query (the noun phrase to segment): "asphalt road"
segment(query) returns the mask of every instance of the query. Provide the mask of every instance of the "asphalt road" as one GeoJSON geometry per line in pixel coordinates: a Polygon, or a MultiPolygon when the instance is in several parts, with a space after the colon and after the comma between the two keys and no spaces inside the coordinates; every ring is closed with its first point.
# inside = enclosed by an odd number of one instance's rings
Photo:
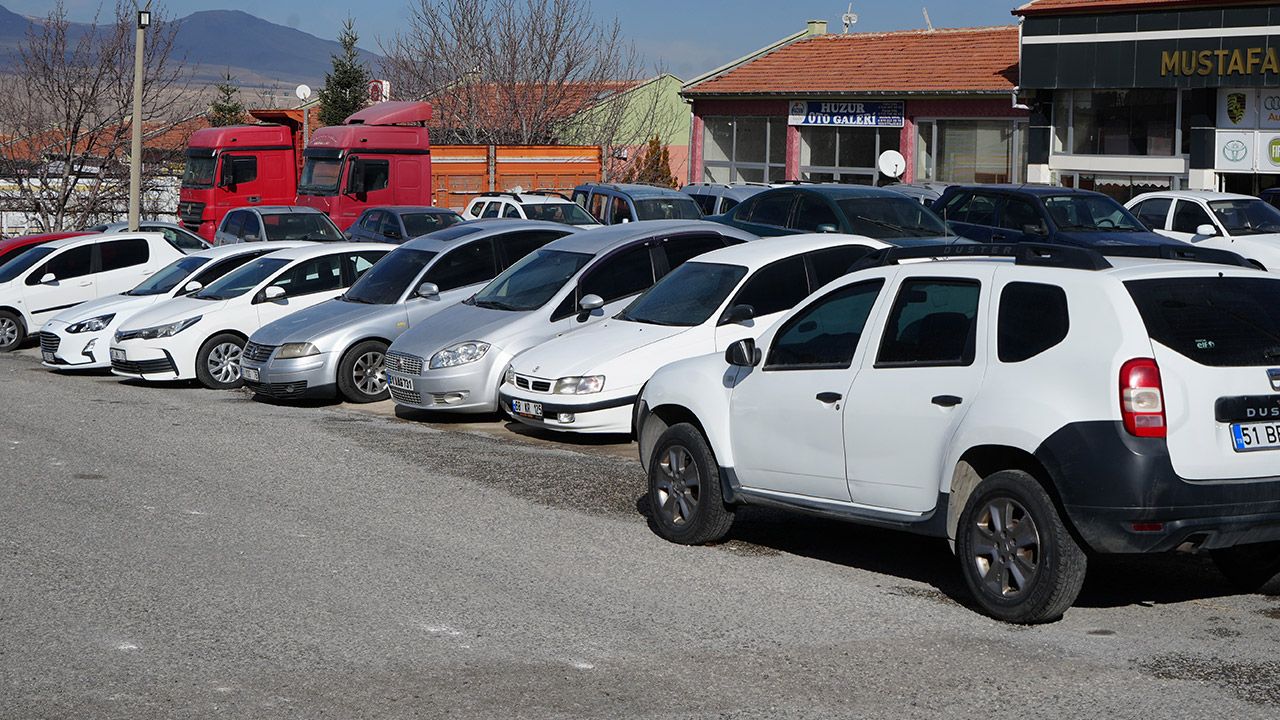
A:
{"type": "Polygon", "coordinates": [[[27,350],[0,358],[0,718],[693,718],[972,717],[1275,718],[1280,711],[1280,598],[1233,594],[1203,557],[1095,561],[1081,601],[1058,623],[1030,628],[1003,625],[970,610],[954,560],[944,542],[771,513],[742,513],[731,541],[715,547],[681,548],[656,538],[642,514],[642,475],[627,445],[556,445],[514,434],[499,424],[445,424],[341,405],[281,406],[252,401],[245,393],[125,384],[107,376],[52,375],[27,350]]]}

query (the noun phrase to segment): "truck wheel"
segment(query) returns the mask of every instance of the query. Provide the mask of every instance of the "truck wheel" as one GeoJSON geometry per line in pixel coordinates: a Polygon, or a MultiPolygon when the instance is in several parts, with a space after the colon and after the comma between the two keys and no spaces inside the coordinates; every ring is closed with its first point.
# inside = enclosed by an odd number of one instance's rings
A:
{"type": "Polygon", "coordinates": [[[993,617],[1007,622],[1029,624],[1056,620],[1073,604],[1083,584],[1087,563],[1086,556],[1062,522],[1050,497],[1033,477],[1023,471],[1005,470],[988,475],[972,492],[961,515],[957,532],[957,550],[966,584],[983,610],[993,617]]]}
{"type": "Polygon", "coordinates": [[[196,376],[200,383],[210,389],[234,389],[243,386],[240,367],[240,359],[245,342],[244,338],[225,332],[210,339],[199,349],[196,358],[196,376]]]}
{"type": "Polygon", "coordinates": [[[385,374],[384,363],[387,345],[379,341],[370,340],[359,343],[350,349],[343,357],[338,368],[337,381],[339,392],[345,400],[354,403],[369,403],[387,399],[389,395],[385,374]]]}
{"type": "Polygon", "coordinates": [[[27,337],[24,325],[20,317],[8,311],[0,311],[0,352],[7,352],[17,349],[27,337]]]}
{"type": "Polygon", "coordinates": [[[676,543],[693,545],[719,541],[728,533],[734,519],[734,509],[724,503],[720,475],[713,453],[699,430],[689,423],[681,423],[668,428],[660,437],[654,449],[650,464],[648,500],[659,536],[676,543]]]}
{"type": "Polygon", "coordinates": [[[1280,594],[1280,541],[1267,543],[1249,544],[1211,551],[1210,555],[1219,570],[1233,586],[1242,591],[1251,593],[1261,591],[1267,594],[1280,594]]]}

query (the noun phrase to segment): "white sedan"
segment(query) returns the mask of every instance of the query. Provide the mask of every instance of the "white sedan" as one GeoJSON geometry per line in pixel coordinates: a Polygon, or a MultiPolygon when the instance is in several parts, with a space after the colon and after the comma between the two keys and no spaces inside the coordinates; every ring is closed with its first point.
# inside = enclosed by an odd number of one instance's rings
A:
{"type": "Polygon", "coordinates": [[[308,244],[299,242],[277,242],[254,245],[235,245],[203,250],[179,259],[152,275],[132,289],[84,303],[55,316],[41,328],[39,338],[44,366],[53,369],[98,369],[111,367],[108,351],[113,332],[134,315],[160,302],[195,292],[257,257],[279,250],[308,244]]]}
{"type": "Polygon", "coordinates": [[[152,381],[196,379],[210,389],[230,389],[242,385],[239,359],[248,336],[266,324],[339,295],[395,246],[379,243],[337,243],[280,250],[255,259],[190,296],[166,300],[130,318],[114,335],[110,351],[112,370],[118,375],[152,381]]]}
{"type": "Polygon", "coordinates": [[[1185,190],[1147,193],[1137,196],[1125,206],[1153,231],[1161,235],[1200,246],[1225,250],[1237,253],[1261,268],[1280,272],[1280,211],[1265,201],[1253,196],[1218,192],[1185,190]]]}
{"type": "Polygon", "coordinates": [[[854,235],[814,234],[733,246],[707,253],[678,267],[612,319],[551,340],[514,357],[499,394],[502,408],[519,422],[548,429],[582,433],[631,433],[633,405],[645,383],[664,365],[684,358],[724,351],[732,342],[761,335],[777,318],[820,287],[846,273],[854,262],[876,249],[888,247],[885,242],[854,235]]]}

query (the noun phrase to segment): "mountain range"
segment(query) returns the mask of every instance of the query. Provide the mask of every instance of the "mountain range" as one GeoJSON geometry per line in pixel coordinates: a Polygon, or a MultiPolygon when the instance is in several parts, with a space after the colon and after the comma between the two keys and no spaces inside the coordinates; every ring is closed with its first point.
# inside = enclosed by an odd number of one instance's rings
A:
{"type": "MultiPolygon", "coordinates": [[[[342,50],[336,41],[323,39],[296,29],[273,23],[241,11],[227,10],[210,10],[196,12],[173,21],[177,26],[173,57],[182,58],[196,83],[215,83],[229,70],[239,85],[247,87],[267,87],[275,85],[291,88],[301,82],[319,87],[331,65],[331,57],[342,50]]],[[[29,29],[41,19],[25,17],[0,6],[0,68],[14,64],[29,29]]],[[[363,60],[372,72],[376,72],[380,55],[360,49],[363,60]]],[[[70,31],[77,35],[92,31],[92,24],[74,24],[70,31]]],[[[341,29],[334,27],[335,38],[341,29]]]]}

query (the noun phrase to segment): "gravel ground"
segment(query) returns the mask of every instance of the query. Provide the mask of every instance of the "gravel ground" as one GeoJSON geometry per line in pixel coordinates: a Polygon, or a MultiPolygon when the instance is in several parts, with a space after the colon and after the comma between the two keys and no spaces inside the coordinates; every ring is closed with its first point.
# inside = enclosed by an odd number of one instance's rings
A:
{"type": "Polygon", "coordinates": [[[769,512],[743,512],[728,543],[691,549],[662,542],[646,526],[640,468],[628,444],[593,441],[562,445],[491,423],[396,415],[388,406],[276,405],[253,401],[244,393],[128,384],[106,375],[50,375],[27,349],[0,361],[0,718],[410,718],[829,718],[833,717],[964,718],[995,713],[1034,718],[1087,717],[1276,718],[1280,702],[1280,598],[1232,593],[1204,557],[1110,558],[1093,563],[1081,601],[1059,623],[1027,628],[992,622],[969,608],[955,561],[942,541],[769,512]]]}

